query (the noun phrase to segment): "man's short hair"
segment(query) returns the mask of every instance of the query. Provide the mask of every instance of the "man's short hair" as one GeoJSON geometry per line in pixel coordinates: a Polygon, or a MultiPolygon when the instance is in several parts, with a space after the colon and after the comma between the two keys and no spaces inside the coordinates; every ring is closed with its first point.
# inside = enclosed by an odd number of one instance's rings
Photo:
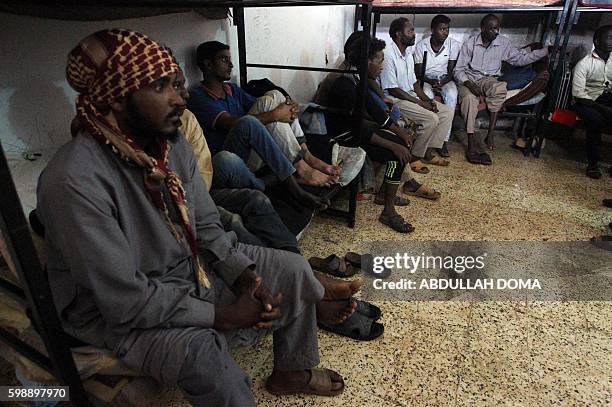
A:
{"type": "Polygon", "coordinates": [[[610,30],[612,30],[612,25],[605,25],[598,27],[595,31],[593,37],[593,43],[598,42],[603,36],[606,33],[610,30]]]}
{"type": "Polygon", "coordinates": [[[217,53],[223,50],[228,50],[231,48],[229,46],[218,41],[208,41],[201,44],[197,47],[196,54],[196,62],[201,71],[204,72],[205,68],[204,61],[213,59],[217,53]]]}
{"type": "Polygon", "coordinates": [[[392,21],[389,28],[389,34],[392,40],[394,40],[397,33],[403,31],[406,24],[411,22],[408,19],[404,17],[400,17],[392,21]]]}
{"type": "Polygon", "coordinates": [[[436,15],[432,20],[430,26],[433,31],[438,25],[443,24],[450,24],[451,20],[450,18],[445,15],[436,15]]]}
{"type": "Polygon", "coordinates": [[[482,19],[480,25],[482,27],[484,27],[488,21],[492,20],[496,20],[499,21],[499,19],[496,15],[492,14],[486,14],[482,19]]]}
{"type": "MultiPolygon", "coordinates": [[[[359,66],[361,51],[362,41],[354,41],[351,45],[348,53],[347,58],[350,64],[354,66],[359,66]]],[[[370,45],[369,49],[368,58],[370,60],[380,51],[384,50],[386,44],[383,40],[376,38],[372,37],[370,40],[370,45]]]]}
{"type": "Polygon", "coordinates": [[[344,45],[344,51],[345,57],[347,56],[350,50],[351,44],[357,40],[361,39],[362,35],[363,35],[363,31],[356,31],[352,33],[351,33],[344,45]]]}

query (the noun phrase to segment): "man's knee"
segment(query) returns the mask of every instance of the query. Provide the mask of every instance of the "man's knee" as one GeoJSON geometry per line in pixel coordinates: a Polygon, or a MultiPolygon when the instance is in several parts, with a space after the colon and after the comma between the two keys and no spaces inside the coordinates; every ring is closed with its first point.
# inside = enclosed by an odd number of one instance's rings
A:
{"type": "Polygon", "coordinates": [[[231,172],[237,168],[245,167],[244,161],[237,155],[231,152],[223,150],[213,156],[212,161],[214,171],[231,172]]]}
{"type": "Polygon", "coordinates": [[[257,99],[250,113],[255,113],[268,112],[273,110],[286,100],[285,96],[281,92],[277,90],[272,90],[267,92],[262,96],[257,99]]]}
{"type": "Polygon", "coordinates": [[[439,124],[439,119],[438,114],[431,111],[428,111],[424,114],[424,118],[421,123],[422,124],[424,128],[428,128],[435,127],[439,124]]]}
{"type": "Polygon", "coordinates": [[[248,213],[267,214],[275,212],[274,208],[270,200],[263,192],[256,190],[249,190],[249,199],[247,205],[245,205],[245,212],[248,213]]]}

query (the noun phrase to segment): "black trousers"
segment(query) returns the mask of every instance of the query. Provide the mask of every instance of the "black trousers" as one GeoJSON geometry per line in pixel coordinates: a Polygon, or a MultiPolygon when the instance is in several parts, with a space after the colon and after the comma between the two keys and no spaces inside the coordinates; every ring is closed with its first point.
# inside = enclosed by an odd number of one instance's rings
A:
{"type": "MultiPolygon", "coordinates": [[[[601,143],[601,131],[608,125],[612,125],[612,117],[604,117],[599,111],[592,107],[577,103],[575,107],[575,110],[586,127],[586,153],[589,167],[596,167],[600,160],[599,151],[601,143]]],[[[597,103],[611,107],[612,107],[612,93],[603,93],[596,101],[597,103]]]]}
{"type": "MultiPolygon", "coordinates": [[[[373,161],[386,164],[384,182],[394,184],[399,184],[401,181],[401,177],[405,167],[397,158],[392,151],[380,146],[365,142],[362,147],[373,161]]],[[[362,128],[362,132],[367,133],[362,136],[362,140],[369,140],[373,133],[375,133],[381,137],[405,147],[406,146],[403,140],[389,131],[381,130],[379,125],[373,122],[368,121],[364,121],[362,128]]]]}

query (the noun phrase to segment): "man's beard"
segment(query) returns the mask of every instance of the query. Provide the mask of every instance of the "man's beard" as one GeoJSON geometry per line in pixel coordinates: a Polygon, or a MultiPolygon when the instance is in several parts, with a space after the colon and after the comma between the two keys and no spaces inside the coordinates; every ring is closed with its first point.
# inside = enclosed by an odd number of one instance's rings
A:
{"type": "MultiPolygon", "coordinates": [[[[136,106],[130,96],[128,96],[126,105],[127,117],[130,129],[134,136],[141,140],[152,140],[160,138],[172,141],[175,141],[180,134],[177,128],[173,133],[160,132],[147,125],[147,121],[136,106]]],[[[180,109],[176,108],[167,116],[171,116],[180,113],[180,109]]]]}
{"type": "Polygon", "coordinates": [[[402,41],[404,46],[408,47],[414,45],[415,43],[415,39],[414,37],[412,38],[406,38],[402,41]]]}

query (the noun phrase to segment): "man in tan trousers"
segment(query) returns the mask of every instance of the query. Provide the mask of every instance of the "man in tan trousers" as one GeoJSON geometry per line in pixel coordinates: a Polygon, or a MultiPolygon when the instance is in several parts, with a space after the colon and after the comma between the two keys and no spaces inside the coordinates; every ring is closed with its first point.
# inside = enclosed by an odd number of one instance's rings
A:
{"type": "Polygon", "coordinates": [[[423,91],[416,79],[413,55],[406,49],[415,43],[414,27],[408,19],[402,17],[392,21],[389,30],[390,37],[393,41],[385,50],[385,62],[383,71],[381,75],[381,84],[390,99],[399,104],[402,116],[418,124],[417,137],[413,144],[411,151],[413,159],[410,166],[413,171],[427,174],[428,170],[423,163],[428,164],[447,166],[450,162],[434,154],[435,149],[441,149],[451,128],[454,111],[450,108],[429,98],[423,91]]]}
{"type": "Polygon", "coordinates": [[[457,82],[462,115],[466,123],[466,129],[468,137],[468,145],[467,160],[471,163],[476,164],[491,165],[492,161],[486,150],[483,139],[475,136],[475,123],[480,97],[484,96],[487,107],[490,113],[489,129],[486,138],[489,149],[494,149],[493,132],[498,114],[506,98],[507,91],[505,82],[501,82],[497,79],[501,74],[501,63],[505,61],[516,66],[523,66],[534,62],[548,55],[548,48],[538,49],[533,51],[516,48],[507,37],[499,35],[500,22],[497,16],[490,14],[481,19],[481,32],[472,36],[465,41],[461,49],[454,72],[454,76],[457,82]]]}

